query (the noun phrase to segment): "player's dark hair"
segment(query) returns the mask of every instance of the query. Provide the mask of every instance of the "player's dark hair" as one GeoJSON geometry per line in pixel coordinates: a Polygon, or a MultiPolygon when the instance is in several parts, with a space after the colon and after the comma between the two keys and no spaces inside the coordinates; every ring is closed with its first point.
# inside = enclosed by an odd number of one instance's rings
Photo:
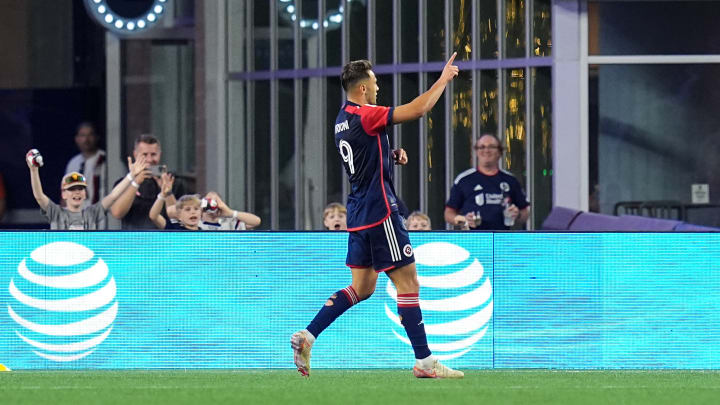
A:
{"type": "Polygon", "coordinates": [[[157,138],[150,134],[142,134],[136,138],[136,139],[134,144],[136,148],[139,143],[145,143],[151,145],[156,144],[160,144],[159,140],[157,138]]]}
{"type": "Polygon", "coordinates": [[[366,60],[355,60],[357,61],[352,61],[346,64],[343,68],[341,76],[341,82],[343,89],[347,92],[350,88],[354,87],[357,82],[370,78],[368,71],[372,70],[372,65],[370,61],[366,60]]]}
{"type": "Polygon", "coordinates": [[[94,124],[92,122],[88,121],[82,121],[77,125],[76,129],[76,133],[77,133],[83,128],[90,128],[95,136],[97,136],[96,132],[96,128],[94,124]]]}

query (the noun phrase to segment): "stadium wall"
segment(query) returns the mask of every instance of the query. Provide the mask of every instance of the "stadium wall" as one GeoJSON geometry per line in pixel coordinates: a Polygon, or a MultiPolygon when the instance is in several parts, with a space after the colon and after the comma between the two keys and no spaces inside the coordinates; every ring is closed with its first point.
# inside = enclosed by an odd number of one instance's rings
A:
{"type": "MultiPolygon", "coordinates": [[[[136,232],[3,232],[0,239],[0,362],[14,369],[230,368],[292,368],[289,335],[306,325],[329,295],[351,282],[344,264],[346,234],[330,232],[254,232],[238,233],[136,232]]],[[[418,266],[425,325],[432,350],[450,366],[461,368],[560,368],[564,369],[629,368],[720,369],[720,275],[720,233],[513,233],[428,232],[411,234],[418,266]]],[[[408,368],[413,363],[412,353],[396,315],[395,292],[386,276],[381,276],[374,296],[350,310],[322,334],[313,350],[313,368],[408,368]]]]}

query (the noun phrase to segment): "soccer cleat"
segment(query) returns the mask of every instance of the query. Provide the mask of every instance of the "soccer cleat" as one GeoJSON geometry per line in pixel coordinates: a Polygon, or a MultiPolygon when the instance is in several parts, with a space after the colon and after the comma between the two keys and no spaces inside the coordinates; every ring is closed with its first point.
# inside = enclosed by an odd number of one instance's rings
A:
{"type": "Polygon", "coordinates": [[[310,371],[310,367],[311,349],[312,345],[309,341],[307,334],[309,333],[304,330],[292,334],[291,343],[294,353],[294,362],[298,371],[302,376],[309,377],[310,371]]]}
{"type": "Polygon", "coordinates": [[[464,373],[458,370],[454,370],[445,366],[435,359],[431,368],[427,369],[422,369],[416,366],[413,369],[413,374],[418,378],[464,378],[464,373]]]}

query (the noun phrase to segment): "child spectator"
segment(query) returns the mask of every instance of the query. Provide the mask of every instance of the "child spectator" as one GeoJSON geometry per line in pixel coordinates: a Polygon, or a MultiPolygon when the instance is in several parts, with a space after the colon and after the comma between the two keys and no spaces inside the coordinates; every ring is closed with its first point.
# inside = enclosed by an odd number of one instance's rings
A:
{"type": "Polygon", "coordinates": [[[184,195],[173,204],[175,207],[175,214],[179,222],[167,221],[161,214],[164,205],[167,199],[173,201],[172,188],[174,181],[174,176],[168,172],[161,175],[161,190],[150,210],[149,215],[149,219],[160,229],[191,230],[196,231],[200,229],[201,213],[201,202],[198,195],[184,195]]]}
{"type": "Polygon", "coordinates": [[[83,204],[87,198],[87,185],[85,177],[81,173],[74,172],[66,174],[61,180],[61,197],[66,207],[62,207],[53,202],[44,194],[39,175],[39,168],[34,157],[40,154],[35,151],[30,151],[26,157],[26,162],[30,170],[32,192],[43,213],[47,218],[52,229],[67,230],[91,230],[104,229],[106,225],[106,214],[108,209],[125,190],[130,185],[136,188],[146,179],[151,176],[143,157],[132,163],[132,159],[128,156],[128,164],[129,172],[124,179],[114,187],[111,193],[106,196],[99,202],[83,208],[83,204]]]}
{"type": "MultiPolygon", "coordinates": [[[[252,229],[260,225],[261,219],[257,216],[251,213],[234,210],[228,207],[216,192],[210,192],[205,196],[204,200],[208,202],[208,206],[203,209],[202,220],[199,228],[206,230],[243,230],[252,229]],[[217,204],[214,209],[209,205],[213,201],[217,204]]],[[[168,213],[170,212],[170,208],[168,208],[168,213]]]]}
{"type": "Polygon", "coordinates": [[[431,221],[429,217],[425,214],[419,211],[415,211],[409,215],[407,219],[407,230],[431,230],[431,221]]]}
{"type": "Polygon", "coordinates": [[[324,226],[328,230],[347,230],[347,223],[346,221],[347,211],[344,205],[336,202],[328,204],[324,210],[323,217],[324,226]]]}

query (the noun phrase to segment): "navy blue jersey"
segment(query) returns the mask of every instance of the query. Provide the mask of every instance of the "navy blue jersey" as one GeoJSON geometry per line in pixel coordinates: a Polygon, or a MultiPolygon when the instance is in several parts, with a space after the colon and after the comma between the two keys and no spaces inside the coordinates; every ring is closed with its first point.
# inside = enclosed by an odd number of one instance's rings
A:
{"type": "Polygon", "coordinates": [[[509,229],[504,224],[503,218],[504,203],[513,204],[522,209],[529,205],[527,198],[516,178],[507,172],[500,170],[494,175],[490,176],[484,174],[474,168],[461,172],[456,178],[450,192],[450,197],[445,205],[456,210],[463,215],[472,212],[479,212],[482,219],[481,225],[476,229],[497,230],[509,229]]]}
{"type": "Polygon", "coordinates": [[[370,105],[359,105],[348,100],[338,114],[335,126],[335,143],[350,181],[351,187],[347,205],[347,223],[349,231],[355,231],[380,225],[389,217],[391,212],[398,210],[398,202],[392,182],[392,163],[390,147],[386,127],[392,124],[393,108],[370,105]]]}

